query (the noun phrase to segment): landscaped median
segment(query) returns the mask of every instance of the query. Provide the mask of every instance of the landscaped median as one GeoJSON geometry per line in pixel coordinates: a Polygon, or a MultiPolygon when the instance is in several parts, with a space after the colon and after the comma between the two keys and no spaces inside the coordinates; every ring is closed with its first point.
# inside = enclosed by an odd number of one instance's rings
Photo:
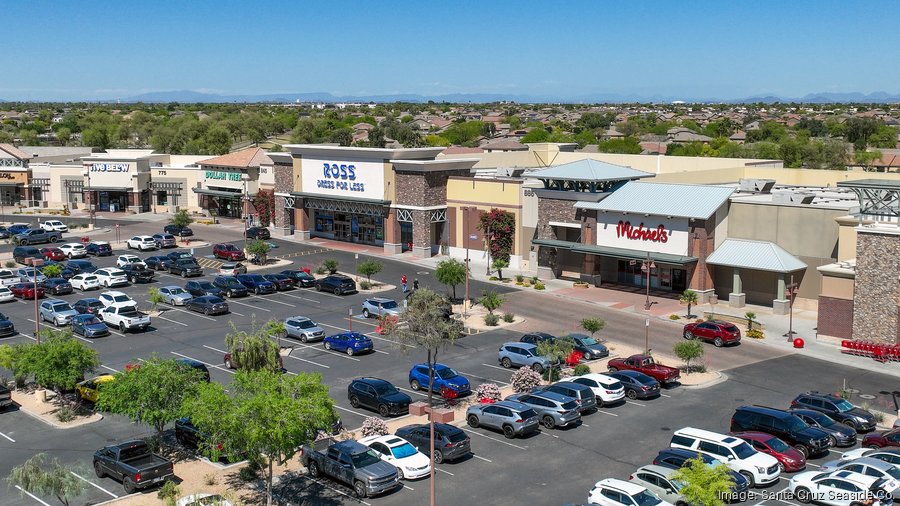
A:
{"type": "Polygon", "coordinates": [[[15,390],[11,392],[11,398],[21,411],[57,429],[68,429],[103,420],[103,415],[80,408],[74,408],[58,401],[55,394],[46,390],[33,390],[15,390]],[[67,415],[71,411],[71,418],[67,415]]]}

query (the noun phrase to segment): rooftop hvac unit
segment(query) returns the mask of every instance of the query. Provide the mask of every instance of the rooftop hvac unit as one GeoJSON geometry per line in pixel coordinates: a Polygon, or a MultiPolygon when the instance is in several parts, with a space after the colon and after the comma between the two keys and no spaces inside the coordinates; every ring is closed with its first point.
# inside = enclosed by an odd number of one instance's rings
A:
{"type": "Polygon", "coordinates": [[[742,179],[739,180],[739,190],[743,191],[761,193],[770,193],[776,182],[774,179],[742,179]]]}

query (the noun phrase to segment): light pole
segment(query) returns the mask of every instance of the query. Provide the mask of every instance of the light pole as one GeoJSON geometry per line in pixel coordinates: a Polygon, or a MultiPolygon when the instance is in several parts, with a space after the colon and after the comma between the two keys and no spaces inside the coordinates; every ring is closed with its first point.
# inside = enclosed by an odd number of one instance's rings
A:
{"type": "Polygon", "coordinates": [[[244,223],[244,250],[246,253],[247,245],[247,236],[249,213],[249,197],[247,187],[248,182],[250,178],[248,174],[242,173],[241,178],[243,187],[242,204],[242,216],[244,223]]]}
{"type": "Polygon", "coordinates": [[[469,249],[468,242],[470,239],[468,233],[468,221],[469,207],[463,207],[464,235],[464,240],[466,252],[465,263],[465,295],[463,303],[464,319],[467,319],[467,312],[469,297],[469,249]]]}
{"type": "Polygon", "coordinates": [[[645,310],[649,310],[653,303],[649,298],[650,284],[651,280],[652,270],[656,268],[655,263],[651,261],[649,252],[647,252],[647,259],[642,262],[641,270],[645,273],[647,278],[646,287],[645,310]]]}
{"type": "Polygon", "coordinates": [[[793,305],[795,297],[798,292],[798,285],[794,282],[793,273],[790,278],[790,284],[786,287],[785,294],[789,299],[789,331],[782,336],[786,337],[789,343],[792,339],[795,333],[792,328],[793,305]]]}
{"type": "Polygon", "coordinates": [[[650,320],[648,317],[645,322],[645,353],[648,354],[650,353],[649,342],[649,332],[650,320]]]}
{"type": "Polygon", "coordinates": [[[490,225],[488,225],[485,238],[487,247],[486,248],[487,265],[486,268],[486,275],[490,277],[491,271],[491,260],[490,262],[491,254],[491,238],[490,225]]]}
{"type": "Polygon", "coordinates": [[[26,264],[30,264],[33,269],[33,289],[35,330],[34,332],[37,344],[40,344],[40,330],[38,306],[38,293],[37,276],[39,267],[43,265],[44,261],[38,258],[30,257],[25,259],[26,264]]]}

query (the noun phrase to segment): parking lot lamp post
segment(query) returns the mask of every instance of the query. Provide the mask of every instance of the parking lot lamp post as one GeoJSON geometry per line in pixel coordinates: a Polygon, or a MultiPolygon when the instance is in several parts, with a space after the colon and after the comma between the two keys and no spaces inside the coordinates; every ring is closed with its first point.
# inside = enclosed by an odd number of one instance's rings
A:
{"type": "Polygon", "coordinates": [[[242,206],[242,218],[244,222],[244,250],[246,253],[247,243],[247,235],[249,216],[249,198],[247,186],[251,176],[245,173],[241,175],[241,180],[243,185],[242,206]]]}
{"type": "Polygon", "coordinates": [[[649,252],[647,252],[647,259],[642,262],[641,270],[646,273],[647,279],[646,287],[645,310],[649,310],[653,304],[649,298],[650,285],[651,281],[652,269],[655,269],[656,267],[655,263],[651,261],[649,252]]]}
{"type": "Polygon", "coordinates": [[[40,344],[40,330],[38,306],[37,277],[39,268],[44,264],[43,259],[30,257],[26,259],[26,264],[30,264],[33,269],[33,281],[34,315],[35,329],[34,333],[37,344],[40,344]]]}
{"type": "Polygon", "coordinates": [[[650,353],[649,342],[649,332],[650,320],[648,317],[645,322],[645,353],[648,354],[650,353]]]}
{"type": "Polygon", "coordinates": [[[462,210],[463,211],[464,235],[463,239],[464,241],[466,251],[465,264],[465,295],[463,303],[463,310],[464,320],[467,316],[467,312],[469,297],[469,246],[468,223],[469,207],[463,207],[462,210]]]}

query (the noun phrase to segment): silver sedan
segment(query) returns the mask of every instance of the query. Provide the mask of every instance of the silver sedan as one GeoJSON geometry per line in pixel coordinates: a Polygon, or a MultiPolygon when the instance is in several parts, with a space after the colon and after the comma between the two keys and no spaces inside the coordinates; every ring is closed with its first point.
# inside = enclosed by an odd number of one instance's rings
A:
{"type": "Polygon", "coordinates": [[[183,288],[178,286],[173,286],[160,287],[159,292],[165,303],[175,306],[183,306],[194,297],[183,288]]]}

